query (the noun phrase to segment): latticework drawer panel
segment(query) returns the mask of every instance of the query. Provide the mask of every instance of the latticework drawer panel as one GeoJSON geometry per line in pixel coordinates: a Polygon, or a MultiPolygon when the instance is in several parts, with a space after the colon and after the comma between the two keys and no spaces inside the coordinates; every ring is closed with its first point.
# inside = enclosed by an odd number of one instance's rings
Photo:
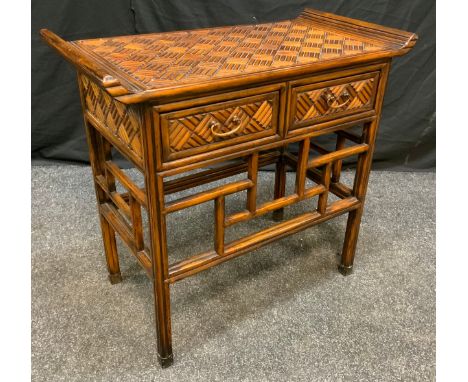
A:
{"type": "Polygon", "coordinates": [[[86,110],[99,122],[99,127],[106,130],[110,135],[110,140],[117,141],[121,144],[122,151],[129,151],[131,157],[135,156],[141,161],[143,158],[141,128],[141,114],[137,107],[125,105],[115,100],[106,92],[84,74],[80,74],[79,78],[86,110]]]}
{"type": "Polygon", "coordinates": [[[348,78],[297,87],[292,90],[291,128],[301,127],[325,120],[372,109],[374,104],[374,100],[377,83],[377,73],[372,73],[360,77],[348,78]]]}
{"type": "Polygon", "coordinates": [[[165,159],[173,159],[244,142],[259,138],[276,134],[278,114],[278,96],[277,92],[260,95],[203,107],[163,114],[161,116],[161,123],[164,143],[165,159]]]}

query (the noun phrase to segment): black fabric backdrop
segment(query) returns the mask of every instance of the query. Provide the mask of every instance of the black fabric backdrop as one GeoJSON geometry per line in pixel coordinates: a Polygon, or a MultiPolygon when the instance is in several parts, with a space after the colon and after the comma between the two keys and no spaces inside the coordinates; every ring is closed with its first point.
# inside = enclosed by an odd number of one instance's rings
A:
{"type": "Polygon", "coordinates": [[[309,7],[414,32],[419,35],[419,41],[411,53],[394,60],[386,96],[374,160],[374,168],[409,170],[426,170],[435,168],[435,0],[352,0],[321,1],[287,0],[50,0],[46,1],[32,0],[32,153],[33,163],[48,161],[88,162],[88,157],[75,72],[73,68],[41,41],[38,32],[40,28],[48,28],[67,40],[197,28],[226,25],[276,21],[296,17],[304,7],[309,7]]]}

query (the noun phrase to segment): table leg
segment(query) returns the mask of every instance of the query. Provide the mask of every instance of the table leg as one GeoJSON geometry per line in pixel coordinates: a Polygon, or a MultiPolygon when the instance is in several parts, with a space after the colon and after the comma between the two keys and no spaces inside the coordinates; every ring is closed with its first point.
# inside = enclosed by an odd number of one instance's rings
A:
{"type": "Polygon", "coordinates": [[[381,112],[390,66],[388,63],[382,70],[380,77],[379,85],[375,101],[375,107],[377,118],[373,121],[365,124],[363,128],[363,143],[369,144],[369,150],[365,153],[359,155],[357,165],[355,178],[353,188],[353,194],[361,203],[359,208],[349,213],[343,248],[339,270],[344,275],[351,274],[353,265],[360,225],[363,212],[365,199],[372,162],[376,138],[380,120],[381,112]]]}
{"type": "MultiPolygon", "coordinates": [[[[275,174],[274,195],[274,199],[278,199],[285,196],[286,180],[286,166],[284,156],[280,155],[276,163],[275,174]]],[[[284,214],[284,208],[279,208],[273,212],[273,220],[278,221],[282,221],[284,214]]],[[[282,148],[282,155],[284,151],[282,148]]]]}
{"type": "Polygon", "coordinates": [[[347,224],[343,249],[341,257],[341,262],[338,267],[340,273],[346,276],[352,273],[353,265],[360,225],[362,215],[363,211],[362,206],[356,210],[349,212],[348,217],[347,224]]]}
{"type": "Polygon", "coordinates": [[[173,364],[172,342],[170,310],[170,295],[169,284],[162,281],[159,278],[154,280],[153,286],[154,292],[157,337],[158,357],[159,362],[163,368],[168,367],[173,364]]]}
{"type": "Polygon", "coordinates": [[[358,209],[350,212],[348,216],[347,224],[343,248],[341,256],[341,261],[338,267],[339,271],[345,276],[352,273],[354,259],[362,216],[363,215],[365,199],[371,166],[374,146],[378,125],[378,120],[364,125],[363,137],[364,142],[369,145],[369,150],[359,155],[357,163],[356,172],[353,189],[353,194],[361,203],[358,209]]]}
{"type": "MultiPolygon", "coordinates": [[[[89,155],[94,179],[98,210],[100,205],[109,201],[108,197],[96,183],[96,177],[100,175],[105,176],[104,166],[106,151],[102,139],[99,134],[89,123],[85,121],[85,127],[89,150],[89,155]]],[[[122,281],[122,277],[120,271],[118,255],[116,242],[115,231],[100,213],[100,223],[106,260],[109,277],[111,284],[116,284],[122,281]]]]}
{"type": "Polygon", "coordinates": [[[115,232],[113,229],[104,217],[100,216],[100,221],[106,259],[109,276],[109,280],[111,284],[116,284],[122,281],[122,277],[120,271],[118,255],[115,236],[115,232]]]}
{"type": "Polygon", "coordinates": [[[171,322],[170,303],[170,294],[169,283],[165,282],[168,276],[168,263],[166,233],[166,220],[163,212],[164,204],[164,190],[162,177],[156,176],[154,180],[155,190],[152,190],[149,197],[149,218],[151,242],[151,247],[153,271],[153,284],[155,311],[155,318],[157,339],[158,359],[162,367],[167,367],[173,364],[171,322]]]}

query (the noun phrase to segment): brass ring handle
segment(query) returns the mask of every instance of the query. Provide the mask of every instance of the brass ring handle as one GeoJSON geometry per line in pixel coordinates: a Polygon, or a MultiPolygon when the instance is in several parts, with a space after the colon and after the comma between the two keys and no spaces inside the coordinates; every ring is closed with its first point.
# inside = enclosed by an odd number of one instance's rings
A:
{"type": "Polygon", "coordinates": [[[229,136],[237,132],[241,127],[241,120],[238,116],[234,116],[231,120],[232,123],[237,126],[236,127],[227,132],[223,133],[219,133],[220,123],[215,121],[211,121],[210,125],[210,129],[213,135],[220,137],[224,137],[229,136]],[[219,131],[215,131],[216,128],[219,131]]]}
{"type": "Polygon", "coordinates": [[[331,92],[326,95],[326,98],[327,104],[330,108],[337,109],[341,108],[348,104],[351,100],[351,98],[350,94],[346,91],[344,91],[342,95],[342,97],[346,97],[347,99],[343,102],[342,103],[337,105],[333,105],[333,103],[337,101],[337,100],[336,96],[332,93],[331,92]]]}

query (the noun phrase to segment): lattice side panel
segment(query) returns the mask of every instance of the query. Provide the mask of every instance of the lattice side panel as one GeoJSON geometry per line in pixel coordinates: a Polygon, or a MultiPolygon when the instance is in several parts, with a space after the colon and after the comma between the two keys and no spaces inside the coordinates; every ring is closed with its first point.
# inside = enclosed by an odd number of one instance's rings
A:
{"type": "Polygon", "coordinates": [[[147,199],[144,190],[137,185],[132,178],[113,162],[110,152],[111,145],[106,140],[101,138],[105,160],[101,163],[102,169],[95,177],[95,181],[97,185],[106,195],[106,200],[100,204],[99,210],[102,215],[112,227],[146,271],[149,277],[152,277],[152,269],[150,253],[149,249],[145,246],[142,212],[142,208],[147,208],[147,199]],[[117,183],[126,191],[122,193],[118,190],[117,183]]]}
{"type": "Polygon", "coordinates": [[[93,115],[111,135],[115,139],[121,143],[127,149],[142,161],[143,159],[142,144],[141,121],[141,114],[139,110],[132,106],[127,106],[115,100],[84,74],[80,74],[79,79],[82,89],[86,110],[93,115]]]}
{"type": "MultiPolygon", "coordinates": [[[[210,201],[214,202],[214,237],[212,249],[178,261],[170,265],[167,282],[172,283],[216,265],[285,236],[358,208],[361,203],[354,194],[354,190],[341,185],[338,180],[340,168],[334,168],[340,161],[351,156],[365,154],[370,147],[361,141],[361,137],[355,137],[340,131],[338,148],[329,151],[311,142],[310,138],[305,138],[300,145],[298,156],[289,155],[285,158],[287,164],[296,169],[295,191],[287,195],[279,195],[273,200],[262,203],[257,202],[258,171],[263,161],[259,152],[252,153],[245,158],[246,164],[244,168],[247,173],[245,179],[223,184],[217,187],[171,201],[165,205],[163,213],[168,214],[210,201]],[[226,242],[226,229],[235,225],[315,197],[317,197],[317,207],[257,231],[226,242]],[[245,208],[239,212],[226,214],[226,196],[243,191],[247,191],[245,208]],[[341,143],[343,139],[350,140],[356,144],[346,147],[341,143]],[[337,195],[340,199],[332,202],[329,198],[329,192],[337,195]],[[318,155],[309,159],[309,152],[316,151],[318,155]],[[306,185],[306,178],[312,180],[313,186],[306,185]]],[[[279,156],[274,158],[283,160],[283,154],[278,152],[279,156]]]]}
{"type": "Polygon", "coordinates": [[[343,161],[356,161],[356,167],[358,167],[369,149],[369,144],[364,141],[367,133],[368,124],[354,126],[350,128],[336,131],[330,134],[325,134],[324,137],[333,138],[330,140],[326,139],[319,143],[316,137],[312,139],[307,145],[309,150],[304,152],[303,148],[307,140],[300,145],[298,156],[288,153],[286,154],[288,162],[292,168],[296,170],[297,174],[296,184],[302,185],[304,184],[304,176],[314,183],[320,185],[324,188],[324,192],[320,194],[318,202],[317,211],[322,214],[325,213],[327,208],[333,200],[345,199],[351,197],[356,197],[356,174],[346,173],[346,183],[341,177],[343,161]],[[305,156],[308,160],[304,162],[300,160],[305,156]]]}

